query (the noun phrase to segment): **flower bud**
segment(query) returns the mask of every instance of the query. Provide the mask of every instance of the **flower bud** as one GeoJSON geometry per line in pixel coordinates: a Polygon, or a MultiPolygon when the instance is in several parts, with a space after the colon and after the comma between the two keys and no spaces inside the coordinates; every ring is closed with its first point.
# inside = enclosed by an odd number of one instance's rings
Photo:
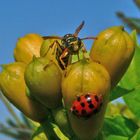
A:
{"type": "Polygon", "coordinates": [[[25,79],[27,86],[29,89],[32,96],[34,97],[44,105],[48,108],[55,108],[60,106],[62,101],[61,86],[61,78],[62,74],[61,71],[57,65],[54,61],[50,59],[47,56],[45,57],[34,58],[32,62],[28,64],[25,73],[25,79]]]}
{"type": "Polygon", "coordinates": [[[134,52],[135,48],[134,46],[134,42],[129,34],[125,31],[124,30],[123,26],[115,26],[117,27],[112,27],[98,34],[97,39],[93,44],[90,52],[90,56],[92,60],[98,62],[104,66],[107,70],[109,73],[111,78],[111,82],[112,88],[114,88],[120,80],[126,71],[132,59],[134,52]]]}
{"type": "MultiPolygon", "coordinates": [[[[110,84],[110,77],[108,73],[105,68],[101,65],[90,60],[87,60],[83,59],[83,60],[69,66],[68,67],[62,81],[62,92],[64,100],[65,105],[68,112],[68,115],[71,126],[76,135],[82,140],[91,140],[96,137],[101,128],[103,123],[104,115],[108,101],[109,96],[110,84]],[[95,113],[91,112],[90,116],[89,117],[84,114],[83,115],[82,109],[83,110],[85,111],[83,112],[88,114],[93,110],[90,110],[88,100],[85,96],[88,95],[95,95],[103,98],[102,107],[95,113]],[[75,110],[77,110],[77,114],[78,113],[82,115],[77,116],[71,112],[71,108],[74,104],[72,103],[75,103],[75,110]],[[81,100],[78,98],[82,96],[81,100]],[[78,104],[82,104],[79,107],[78,104]],[[86,116],[86,118],[83,117],[86,116]],[[84,106],[83,104],[84,101],[84,106]]],[[[95,102],[95,107],[93,103],[92,105],[93,109],[96,109],[97,105],[98,102],[95,102]]]]}
{"type": "Polygon", "coordinates": [[[13,104],[22,112],[28,117],[33,120],[39,122],[45,120],[47,114],[47,110],[39,103],[34,100],[31,99],[26,96],[26,87],[24,79],[25,64],[20,62],[17,62],[8,64],[2,66],[3,68],[2,72],[0,74],[0,81],[1,81],[0,85],[2,92],[12,104],[13,104]]]}
{"type": "Polygon", "coordinates": [[[40,35],[36,34],[35,34],[31,33],[33,34],[28,34],[23,37],[19,38],[16,44],[16,46],[14,50],[14,55],[15,61],[24,62],[26,64],[27,64],[32,60],[33,56],[33,55],[37,57],[41,56],[40,55],[40,48],[43,42],[43,39],[40,35]]]}

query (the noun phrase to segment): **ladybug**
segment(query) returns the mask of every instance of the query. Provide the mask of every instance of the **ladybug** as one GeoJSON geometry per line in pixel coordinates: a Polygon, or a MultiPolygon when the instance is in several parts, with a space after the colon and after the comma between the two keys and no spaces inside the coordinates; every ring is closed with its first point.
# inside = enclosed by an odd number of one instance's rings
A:
{"type": "Polygon", "coordinates": [[[103,100],[103,97],[100,95],[87,93],[87,94],[79,96],[76,97],[78,98],[74,101],[70,110],[71,112],[72,113],[78,117],[87,118],[91,117],[90,116],[99,112],[101,108],[103,100]]]}

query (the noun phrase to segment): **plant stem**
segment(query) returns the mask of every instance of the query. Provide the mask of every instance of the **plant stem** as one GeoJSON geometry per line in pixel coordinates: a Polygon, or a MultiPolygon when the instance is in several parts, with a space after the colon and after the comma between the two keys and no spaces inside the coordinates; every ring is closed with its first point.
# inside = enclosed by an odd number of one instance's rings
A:
{"type": "Polygon", "coordinates": [[[98,135],[94,140],[105,140],[105,139],[104,135],[102,131],[100,131],[98,135]]]}
{"type": "Polygon", "coordinates": [[[52,122],[47,121],[43,123],[41,123],[41,124],[44,130],[44,132],[46,136],[48,139],[49,140],[60,140],[60,139],[56,134],[53,129],[53,127],[51,123],[52,122]]]}
{"type": "Polygon", "coordinates": [[[54,121],[50,110],[48,110],[48,115],[45,121],[41,122],[40,123],[44,131],[44,133],[46,136],[48,140],[60,140],[60,139],[56,134],[54,130],[54,126],[52,124],[54,121]]]}
{"type": "Polygon", "coordinates": [[[21,125],[21,122],[19,118],[14,111],[10,104],[4,96],[3,97],[1,90],[0,92],[0,98],[3,102],[12,116],[16,121],[19,126],[21,125]]]}

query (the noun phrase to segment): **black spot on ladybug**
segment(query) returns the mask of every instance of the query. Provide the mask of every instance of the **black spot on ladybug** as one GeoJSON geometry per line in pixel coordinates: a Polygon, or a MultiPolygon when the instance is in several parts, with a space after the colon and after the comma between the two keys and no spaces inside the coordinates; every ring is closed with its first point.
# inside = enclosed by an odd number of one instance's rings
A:
{"type": "Polygon", "coordinates": [[[82,115],[86,115],[87,114],[86,110],[82,109],[84,110],[81,111],[82,115]]]}
{"type": "Polygon", "coordinates": [[[82,102],[80,103],[82,107],[85,107],[85,103],[82,102]]]}
{"type": "Polygon", "coordinates": [[[77,109],[75,108],[77,107],[73,106],[73,110],[77,109]]]}
{"type": "Polygon", "coordinates": [[[90,95],[88,94],[86,94],[85,97],[86,98],[90,97],[90,95]]]}
{"type": "Polygon", "coordinates": [[[99,99],[97,95],[94,96],[94,97],[97,102],[99,101],[99,99]]]}
{"type": "Polygon", "coordinates": [[[80,102],[81,101],[81,97],[77,97],[77,101],[80,102]]]}
{"type": "Polygon", "coordinates": [[[91,104],[89,104],[89,108],[92,109],[94,108],[94,106],[91,102],[91,104]]]}
{"type": "Polygon", "coordinates": [[[87,103],[89,103],[89,105],[92,101],[90,97],[87,98],[87,103]]]}

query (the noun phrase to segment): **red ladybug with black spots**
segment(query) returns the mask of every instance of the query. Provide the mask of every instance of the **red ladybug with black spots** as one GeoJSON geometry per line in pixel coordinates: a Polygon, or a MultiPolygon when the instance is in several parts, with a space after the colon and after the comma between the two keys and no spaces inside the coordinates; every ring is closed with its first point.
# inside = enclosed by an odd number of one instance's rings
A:
{"type": "Polygon", "coordinates": [[[102,105],[103,99],[101,95],[87,93],[87,94],[79,96],[76,97],[78,98],[74,101],[70,110],[73,114],[77,116],[77,117],[88,118],[92,115],[98,113],[100,110],[102,105]]]}

